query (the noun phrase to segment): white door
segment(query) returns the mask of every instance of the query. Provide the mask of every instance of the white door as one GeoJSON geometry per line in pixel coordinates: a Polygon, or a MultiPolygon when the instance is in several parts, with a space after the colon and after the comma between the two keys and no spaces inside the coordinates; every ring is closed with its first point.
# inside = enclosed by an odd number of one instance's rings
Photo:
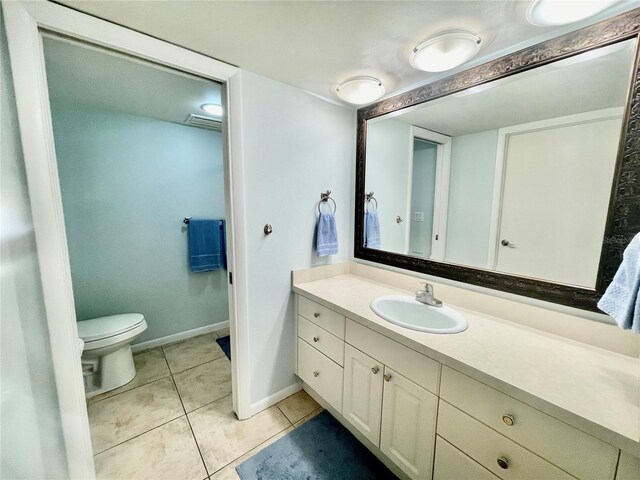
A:
{"type": "Polygon", "coordinates": [[[412,479],[430,479],[431,475],[435,437],[438,398],[434,395],[391,369],[385,367],[381,433],[380,442],[381,451],[392,460],[412,479]]]}
{"type": "Polygon", "coordinates": [[[346,344],[345,350],[343,408],[343,416],[369,440],[375,445],[379,446],[381,412],[382,396],[382,387],[383,365],[360,351],[346,344]]]}
{"type": "Polygon", "coordinates": [[[507,134],[505,140],[505,162],[500,222],[496,242],[496,270],[525,276],[587,287],[594,287],[600,258],[620,132],[621,122],[620,118],[609,118],[507,134]]]}

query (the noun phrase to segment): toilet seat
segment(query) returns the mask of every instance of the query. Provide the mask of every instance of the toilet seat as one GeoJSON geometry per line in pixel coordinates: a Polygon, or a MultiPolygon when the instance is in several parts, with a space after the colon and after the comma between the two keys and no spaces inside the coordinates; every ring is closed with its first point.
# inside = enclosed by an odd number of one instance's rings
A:
{"type": "Polygon", "coordinates": [[[121,341],[127,338],[131,338],[135,336],[140,332],[146,329],[146,322],[144,316],[140,314],[133,313],[131,314],[125,314],[106,316],[78,322],[77,324],[79,337],[85,342],[84,350],[96,348],[121,341]]]}

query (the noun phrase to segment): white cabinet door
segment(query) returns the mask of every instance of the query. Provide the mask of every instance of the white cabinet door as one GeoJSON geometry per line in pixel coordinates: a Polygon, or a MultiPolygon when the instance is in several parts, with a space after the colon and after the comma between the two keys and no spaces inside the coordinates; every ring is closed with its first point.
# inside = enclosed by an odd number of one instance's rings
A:
{"type": "Polygon", "coordinates": [[[436,396],[394,371],[385,366],[382,420],[380,443],[381,451],[392,460],[412,479],[430,479],[431,475],[435,437],[437,408],[438,400],[436,396]]]}
{"type": "Polygon", "coordinates": [[[369,440],[376,446],[379,446],[380,427],[382,396],[382,387],[383,365],[360,351],[346,344],[345,349],[344,376],[343,416],[369,440]]]}

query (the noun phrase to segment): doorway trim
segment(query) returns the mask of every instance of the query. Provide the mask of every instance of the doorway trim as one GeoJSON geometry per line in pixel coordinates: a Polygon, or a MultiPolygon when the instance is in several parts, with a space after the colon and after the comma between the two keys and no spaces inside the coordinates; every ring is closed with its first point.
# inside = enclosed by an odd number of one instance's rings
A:
{"type": "Polygon", "coordinates": [[[437,145],[436,171],[432,228],[431,250],[428,259],[440,261],[444,259],[446,246],[449,192],[452,137],[417,126],[411,126],[410,134],[409,162],[408,196],[406,238],[405,250],[410,254],[410,226],[413,220],[411,210],[413,166],[414,158],[414,139],[424,140],[437,145]],[[436,241],[435,235],[439,236],[436,241]]]}
{"type": "Polygon", "coordinates": [[[242,155],[241,114],[241,76],[238,68],[177,46],[50,2],[11,1],[2,3],[10,56],[24,159],[36,240],[38,258],[64,442],[70,478],[95,479],[95,471],[83,381],[71,276],[47,85],[43,48],[40,30],[49,31],[223,83],[223,95],[227,108],[225,144],[225,173],[229,272],[233,272],[233,283],[229,289],[230,328],[233,348],[232,369],[234,410],[240,419],[250,417],[250,385],[248,377],[239,372],[248,372],[246,255],[244,228],[244,172],[242,155]]]}

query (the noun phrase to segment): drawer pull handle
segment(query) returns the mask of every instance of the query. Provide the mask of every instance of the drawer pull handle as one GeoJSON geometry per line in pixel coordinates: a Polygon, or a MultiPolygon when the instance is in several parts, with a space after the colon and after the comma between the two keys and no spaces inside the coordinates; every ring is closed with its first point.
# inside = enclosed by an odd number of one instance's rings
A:
{"type": "Polygon", "coordinates": [[[377,366],[375,366],[371,368],[371,370],[373,374],[377,374],[379,371],[379,367],[377,366]]]}
{"type": "Polygon", "coordinates": [[[321,315],[320,314],[319,312],[314,312],[314,314],[313,314],[315,318],[317,318],[321,315]]]}
{"type": "Polygon", "coordinates": [[[318,377],[320,372],[318,371],[314,371],[313,373],[314,377],[318,377]]]}
{"type": "Polygon", "coordinates": [[[318,342],[320,338],[318,336],[314,336],[313,339],[314,342],[318,342]]]}
{"type": "Polygon", "coordinates": [[[506,414],[502,416],[502,418],[503,422],[508,426],[513,426],[515,422],[515,419],[513,415],[509,414],[506,414]]]}
{"type": "Polygon", "coordinates": [[[509,462],[507,458],[505,457],[499,457],[497,460],[498,465],[503,469],[508,469],[509,466],[509,462]]]}
{"type": "Polygon", "coordinates": [[[389,382],[390,381],[392,377],[391,374],[388,373],[383,376],[383,377],[386,382],[389,382]]]}

